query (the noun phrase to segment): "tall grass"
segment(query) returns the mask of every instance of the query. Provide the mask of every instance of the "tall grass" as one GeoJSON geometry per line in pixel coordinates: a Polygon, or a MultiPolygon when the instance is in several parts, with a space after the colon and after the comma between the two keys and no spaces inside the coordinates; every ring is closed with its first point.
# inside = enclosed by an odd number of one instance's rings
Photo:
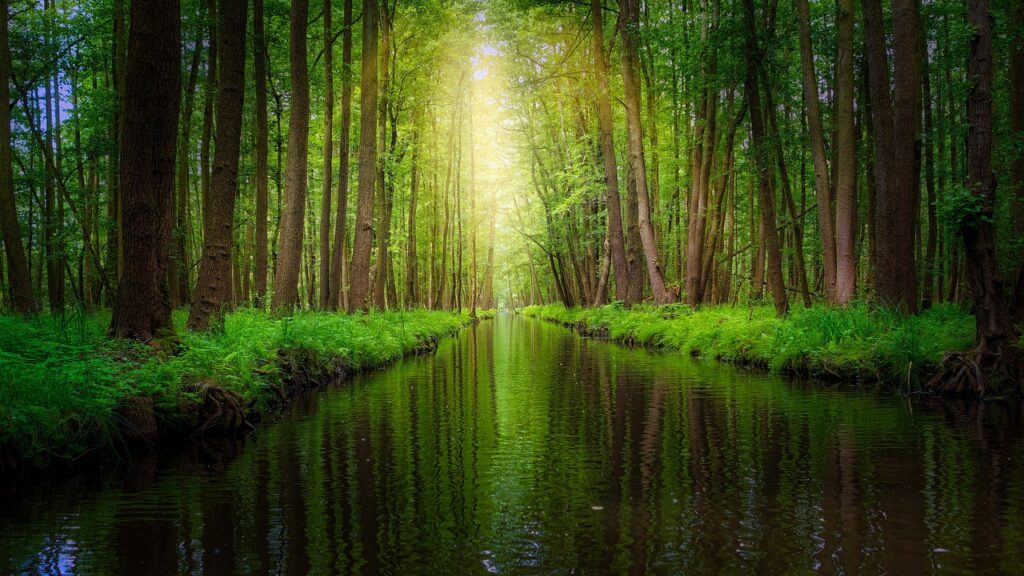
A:
{"type": "Polygon", "coordinates": [[[143,344],[107,339],[104,334],[110,318],[109,312],[88,315],[80,313],[30,318],[0,316],[0,458],[7,456],[38,463],[54,460],[73,460],[93,450],[118,447],[120,440],[117,407],[126,397],[151,396],[160,410],[171,411],[189,398],[185,390],[189,383],[210,383],[239,394],[247,403],[259,405],[268,399],[281,378],[279,356],[280,351],[300,351],[312,364],[340,366],[352,371],[378,367],[443,336],[454,333],[470,321],[466,315],[429,311],[386,312],[361,315],[302,312],[286,318],[274,318],[260,311],[242,310],[227,315],[221,327],[209,333],[184,332],[185,312],[177,311],[174,318],[183,339],[180,353],[169,357],[143,344]]]}
{"type": "Polygon", "coordinates": [[[951,305],[940,305],[918,315],[907,317],[885,310],[872,310],[862,304],[840,309],[822,306],[796,310],[784,319],[777,318],[769,306],[745,308],[727,306],[709,307],[693,310],[683,304],[660,307],[638,306],[627,310],[618,303],[594,309],[567,309],[559,304],[525,308],[524,314],[576,327],[585,333],[603,335],[614,341],[629,343],[784,371],[806,373],[813,376],[865,381],[894,382],[918,381],[921,375],[934,371],[946,350],[968,349],[974,342],[974,318],[951,305]]]}

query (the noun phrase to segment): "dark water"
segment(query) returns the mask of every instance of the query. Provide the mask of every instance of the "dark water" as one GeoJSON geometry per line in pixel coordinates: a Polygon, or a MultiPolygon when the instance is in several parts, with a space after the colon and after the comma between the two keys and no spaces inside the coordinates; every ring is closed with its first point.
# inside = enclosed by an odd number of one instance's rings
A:
{"type": "Polygon", "coordinates": [[[168,457],[138,461],[124,476],[84,479],[6,499],[0,518],[0,573],[160,574],[349,573],[425,574],[746,573],[1024,573],[1024,444],[1021,439],[1021,405],[933,405],[869,391],[826,390],[716,365],[583,340],[558,327],[523,318],[499,317],[444,343],[435,356],[407,359],[394,367],[300,402],[248,440],[214,443],[168,457]]]}

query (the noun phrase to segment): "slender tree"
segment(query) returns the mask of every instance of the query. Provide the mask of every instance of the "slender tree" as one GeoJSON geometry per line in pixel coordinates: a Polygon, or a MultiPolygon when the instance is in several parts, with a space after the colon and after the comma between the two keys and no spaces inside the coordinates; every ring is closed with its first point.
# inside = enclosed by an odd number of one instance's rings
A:
{"type": "Polygon", "coordinates": [[[377,0],[363,0],[362,59],[360,109],[359,176],[356,222],[351,269],[351,283],[348,307],[349,311],[364,309],[368,304],[370,263],[373,235],[373,200],[377,167],[377,133],[378,85],[377,78],[378,42],[378,13],[377,0]]]}
{"type": "Polygon", "coordinates": [[[650,199],[648,193],[640,110],[639,84],[637,76],[639,61],[637,46],[637,36],[639,29],[639,0],[618,0],[621,12],[619,23],[626,114],[629,167],[634,185],[638,211],[638,224],[648,275],[655,301],[660,304],[673,302],[676,298],[665,286],[663,274],[658,258],[656,241],[650,217],[650,199]]]}
{"type": "Polygon", "coordinates": [[[856,295],[857,228],[856,151],[853,102],[854,92],[854,23],[853,0],[839,0],[837,7],[837,45],[835,122],[836,126],[835,171],[836,176],[835,189],[836,210],[835,225],[836,236],[834,247],[837,260],[833,269],[836,275],[834,299],[837,304],[848,305],[856,295]]]}
{"type": "Polygon", "coordinates": [[[254,51],[256,147],[255,172],[255,240],[254,285],[257,307],[263,307],[266,303],[268,266],[267,257],[268,233],[268,142],[267,85],[266,42],[264,26],[264,0],[253,0],[253,47],[254,51]]]}
{"type": "Polygon", "coordinates": [[[235,199],[238,192],[238,174],[245,81],[245,38],[247,0],[219,0],[218,21],[218,35],[220,39],[220,54],[216,108],[216,143],[210,197],[208,204],[209,216],[205,221],[204,243],[195,297],[190,310],[188,325],[191,330],[204,330],[209,326],[211,317],[219,312],[229,301],[232,257],[235,199]]]}
{"type": "Polygon", "coordinates": [[[288,121],[288,150],[285,174],[285,195],[280,234],[280,249],[274,283],[272,309],[283,310],[295,307],[298,303],[298,291],[299,271],[302,255],[305,212],[308,150],[309,115],[310,111],[306,40],[308,9],[308,0],[293,0],[291,4],[289,52],[290,56],[291,100],[288,121]]]}

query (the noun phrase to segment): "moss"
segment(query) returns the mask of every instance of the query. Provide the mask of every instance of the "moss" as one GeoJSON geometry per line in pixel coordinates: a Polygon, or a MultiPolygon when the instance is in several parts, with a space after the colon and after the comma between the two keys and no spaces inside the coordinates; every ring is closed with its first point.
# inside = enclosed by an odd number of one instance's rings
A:
{"type": "Polygon", "coordinates": [[[784,319],[777,318],[769,306],[742,308],[728,306],[708,307],[695,310],[683,305],[659,307],[639,306],[630,309],[614,304],[594,309],[567,309],[559,304],[525,308],[523,314],[574,327],[582,333],[621,342],[712,358],[745,365],[760,366],[779,372],[794,372],[822,378],[906,385],[909,376],[912,384],[918,384],[924,376],[937,370],[944,353],[949,350],[968,349],[974,342],[974,318],[951,305],[937,306],[916,316],[908,317],[859,305],[841,309],[821,306],[797,310],[784,319]]]}
{"type": "Polygon", "coordinates": [[[174,319],[181,339],[168,338],[157,347],[105,337],[110,312],[29,318],[0,316],[0,466],[10,467],[13,461],[36,465],[75,461],[93,453],[121,453],[125,450],[128,421],[123,415],[125,403],[150,398],[163,436],[170,434],[186,437],[208,429],[238,428],[285,401],[297,387],[310,388],[334,379],[337,375],[380,367],[406,354],[432,348],[441,337],[454,333],[471,321],[468,315],[433,311],[386,312],[354,315],[304,312],[280,319],[256,310],[240,310],[227,315],[215,331],[200,334],[182,330],[188,313],[176,310],[174,319]]]}

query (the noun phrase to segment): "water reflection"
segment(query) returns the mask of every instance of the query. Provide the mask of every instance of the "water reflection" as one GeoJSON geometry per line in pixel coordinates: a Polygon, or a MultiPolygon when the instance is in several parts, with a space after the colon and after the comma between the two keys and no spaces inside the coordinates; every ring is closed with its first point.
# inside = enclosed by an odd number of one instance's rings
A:
{"type": "Polygon", "coordinates": [[[525,319],[500,317],[443,344],[436,355],[406,360],[388,371],[364,377],[341,389],[309,397],[245,442],[218,442],[167,458],[137,461],[126,476],[44,490],[13,500],[0,521],[0,573],[286,573],[436,574],[509,573],[768,573],[816,571],[827,573],[1020,572],[1024,564],[1024,473],[1021,434],[1022,405],[935,405],[869,392],[827,391],[674,356],[661,356],[577,338],[560,328],[525,319]]]}

